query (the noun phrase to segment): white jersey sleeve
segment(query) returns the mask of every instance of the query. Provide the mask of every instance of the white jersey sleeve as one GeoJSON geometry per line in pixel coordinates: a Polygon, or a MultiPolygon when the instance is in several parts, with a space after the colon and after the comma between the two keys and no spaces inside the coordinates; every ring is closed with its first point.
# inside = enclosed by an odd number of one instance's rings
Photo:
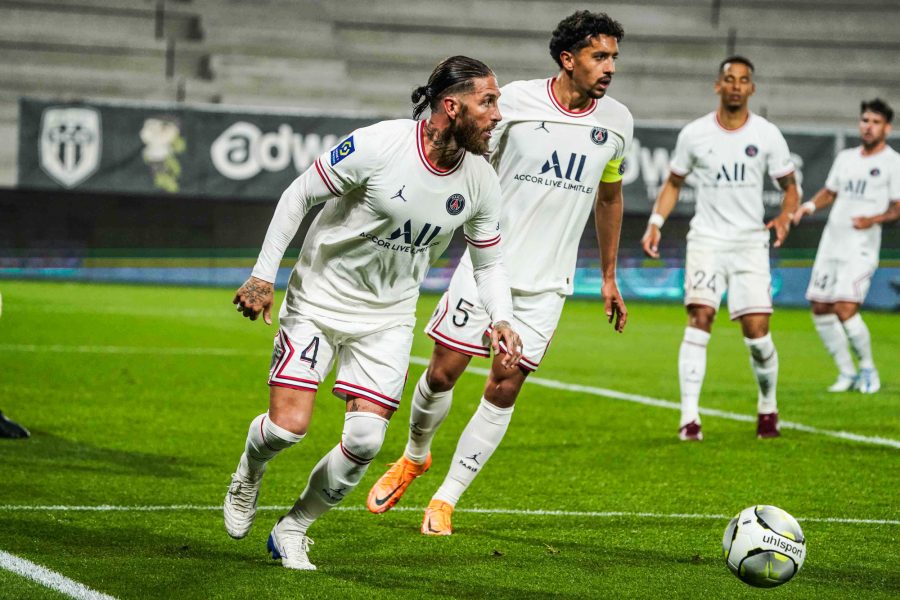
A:
{"type": "Polygon", "coordinates": [[[844,156],[847,156],[843,153],[839,153],[832,165],[829,171],[825,184],[826,189],[834,193],[838,193],[840,186],[841,163],[844,156]]]}
{"type": "Polygon", "coordinates": [[[354,137],[366,136],[365,130],[357,130],[333,149],[319,157],[309,169],[296,179],[282,194],[269,227],[260,253],[251,275],[274,284],[279,265],[288,246],[293,239],[303,219],[312,207],[334,197],[339,197],[347,192],[364,184],[375,163],[374,157],[362,151],[356,153],[354,137]]]}
{"type": "Polygon", "coordinates": [[[786,140],[780,130],[774,125],[767,123],[769,131],[769,136],[767,147],[767,164],[768,174],[774,179],[778,179],[792,173],[795,169],[786,140]]]}
{"type": "Polygon", "coordinates": [[[492,322],[503,321],[511,321],[513,312],[509,281],[503,262],[500,229],[500,211],[501,193],[499,181],[491,171],[490,176],[484,183],[478,209],[464,225],[464,233],[473,265],[473,273],[481,301],[492,322]]]}
{"type": "Polygon", "coordinates": [[[670,162],[670,170],[675,174],[683,177],[687,175],[692,171],[694,163],[689,141],[689,132],[687,126],[678,133],[675,147],[672,158],[670,162]]]}

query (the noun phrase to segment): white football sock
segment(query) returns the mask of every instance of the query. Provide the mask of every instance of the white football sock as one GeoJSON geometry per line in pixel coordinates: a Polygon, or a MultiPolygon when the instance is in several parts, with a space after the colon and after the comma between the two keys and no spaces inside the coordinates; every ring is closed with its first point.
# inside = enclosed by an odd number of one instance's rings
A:
{"type": "Polygon", "coordinates": [[[681,418],[679,428],[693,421],[700,423],[699,408],[699,397],[705,375],[707,346],[711,334],[697,328],[687,327],[680,347],[678,362],[681,397],[681,418]]]}
{"type": "Polygon", "coordinates": [[[850,352],[847,335],[836,314],[812,315],[815,327],[828,352],[833,358],[840,373],[849,376],[855,375],[856,371],[850,352]]]}
{"type": "Polygon", "coordinates": [[[304,435],[295,434],[277,425],[269,418],[268,413],[263,413],[255,418],[250,425],[245,446],[245,451],[241,458],[241,466],[247,469],[250,475],[256,477],[262,474],[268,462],[283,450],[297,443],[303,439],[304,435]]]}
{"type": "Polygon", "coordinates": [[[409,436],[405,451],[406,458],[414,462],[420,464],[424,463],[430,450],[432,440],[438,428],[448,413],[452,403],[452,389],[444,392],[433,392],[428,385],[426,372],[422,374],[415,387],[410,416],[409,436]]]}
{"type": "Polygon", "coordinates": [[[311,472],[308,483],[287,517],[293,518],[303,532],[318,518],[342,501],[357,485],[365,473],[369,465],[381,448],[388,424],[388,420],[376,414],[364,412],[346,413],[341,443],[336,446],[318,462],[311,472]]]}
{"type": "Polygon", "coordinates": [[[875,369],[871,347],[871,339],[869,331],[859,312],[852,317],[843,322],[843,327],[851,344],[859,359],[859,364],[860,368],[875,369]]]}
{"type": "Polygon", "coordinates": [[[469,486],[499,445],[509,425],[514,407],[498,408],[483,398],[478,408],[461,435],[447,476],[434,497],[455,506],[462,494],[469,486]]]}
{"type": "Polygon", "coordinates": [[[777,351],[771,338],[771,334],[767,333],[764,337],[754,339],[744,338],[745,343],[750,352],[750,363],[758,383],[758,412],[763,415],[777,412],[776,392],[779,364],[777,351]]]}

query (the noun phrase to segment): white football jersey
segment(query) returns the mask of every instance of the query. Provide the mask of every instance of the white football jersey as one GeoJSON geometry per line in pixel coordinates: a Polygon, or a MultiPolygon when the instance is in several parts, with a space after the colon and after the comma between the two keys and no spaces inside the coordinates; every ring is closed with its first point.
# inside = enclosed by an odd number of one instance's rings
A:
{"type": "Polygon", "coordinates": [[[692,172],[695,177],[696,204],[695,215],[691,221],[688,239],[723,244],[764,243],[770,238],[764,223],[763,187],[766,174],[776,179],[794,172],[794,167],[786,141],[776,126],[757,114],[750,113],[744,125],[734,130],[725,129],[718,121],[716,113],[712,112],[686,125],[679,133],[670,168],[675,175],[686,176],[692,172]]]}
{"type": "MultiPolygon", "coordinates": [[[[573,112],[563,108],[553,94],[553,79],[512,82],[501,89],[500,108],[503,119],[493,135],[491,161],[500,177],[502,192],[502,228],[506,233],[504,241],[504,259],[512,289],[533,293],[552,291],[571,295],[579,242],[601,181],[612,182],[622,180],[622,163],[633,138],[633,117],[624,105],[607,96],[593,102],[582,111],[573,112]]],[[[463,256],[462,266],[469,269],[469,256],[463,256]]]]}
{"type": "MultiPolygon", "coordinates": [[[[327,201],[309,229],[290,280],[282,314],[289,308],[343,314],[353,318],[375,316],[379,319],[414,315],[419,288],[432,262],[442,254],[456,229],[462,226],[469,246],[500,256],[500,189],[496,175],[484,158],[466,153],[452,169],[442,171],[430,163],[425,154],[423,139],[424,122],[393,120],[358,129],[330,151],[317,158],[312,168],[318,176],[307,177],[307,190],[301,195],[309,205],[327,201]]],[[[279,257],[268,241],[293,235],[295,228],[280,227],[277,211],[253,275],[272,282],[279,257]]]]}
{"type": "Polygon", "coordinates": [[[877,263],[881,242],[881,224],[876,224],[866,229],[858,230],[853,227],[852,219],[861,216],[869,217],[884,213],[892,202],[900,202],[900,154],[889,146],[874,155],[863,155],[861,147],[845,149],[837,155],[824,186],[837,195],[833,204],[819,245],[818,254],[825,258],[844,258],[850,256],[868,258],[877,263]]]}

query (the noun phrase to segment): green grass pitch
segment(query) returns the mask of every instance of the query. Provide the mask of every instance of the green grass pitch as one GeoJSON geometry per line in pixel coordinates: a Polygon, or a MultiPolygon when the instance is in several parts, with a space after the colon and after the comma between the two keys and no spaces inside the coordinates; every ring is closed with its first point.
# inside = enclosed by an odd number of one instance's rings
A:
{"type": "MultiPolygon", "coordinates": [[[[704,418],[704,442],[690,445],[677,441],[678,412],[668,408],[526,383],[504,443],[459,504],[451,538],[426,538],[418,533],[423,508],[445,474],[457,439],[480,397],[484,377],[468,373],[457,386],[452,412],[435,439],[433,470],[412,486],[397,509],[379,517],[363,510],[367,489],[404,448],[412,384],[408,386],[383,448],[356,492],[312,527],[314,573],[290,572],[267,558],[264,542],[280,508],[293,503],[314,463],[339,440],[344,406],[324,384],[307,439],[271,463],[262,490],[258,522],[247,538],[236,542],[225,535],[219,506],[241,450],[249,420],[267,407],[266,377],[274,328],[238,317],[229,290],[118,286],[2,281],[3,313],[0,326],[0,409],[32,430],[28,441],[0,440],[0,550],[45,566],[92,589],[119,598],[517,598],[893,598],[900,596],[900,374],[900,320],[893,314],[866,313],[885,388],[875,396],[824,393],[836,373],[804,310],[777,310],[771,324],[781,363],[779,398],[781,419],[815,428],[813,432],[785,428],[779,440],[756,440],[754,423],[709,415],[704,418]],[[799,519],[808,540],[808,562],[793,582],[771,591],[751,589],[728,573],[721,556],[721,537],[729,516],[756,502],[779,505],[799,519]],[[862,442],[833,437],[835,430],[866,436],[862,442]],[[75,510],[106,505],[123,510],[75,510]]],[[[570,301],[538,377],[677,402],[677,352],[686,318],[680,306],[631,303],[627,332],[614,335],[597,302],[570,301]]],[[[701,407],[755,416],[755,388],[738,326],[722,316],[714,328],[701,407]]],[[[63,598],[59,594],[0,567],[0,599],[63,598]]],[[[438,298],[422,297],[413,356],[427,359],[432,346],[420,330],[438,298]]],[[[409,381],[419,378],[423,367],[413,362],[409,381]]]]}

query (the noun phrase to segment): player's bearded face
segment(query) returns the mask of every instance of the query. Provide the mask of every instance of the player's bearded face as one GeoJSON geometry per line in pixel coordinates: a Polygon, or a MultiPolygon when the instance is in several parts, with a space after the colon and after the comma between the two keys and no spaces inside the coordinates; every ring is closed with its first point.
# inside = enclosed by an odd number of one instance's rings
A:
{"type": "Polygon", "coordinates": [[[870,111],[865,111],[860,118],[859,125],[860,137],[864,146],[870,148],[877,146],[885,140],[890,130],[890,126],[886,121],[883,115],[870,111]]]}
{"type": "Polygon", "coordinates": [[[746,106],[748,100],[755,90],[755,85],[752,80],[752,72],[746,64],[734,62],[726,64],[716,82],[715,91],[721,97],[722,106],[729,110],[739,110],[746,106]]]}
{"type": "Polygon", "coordinates": [[[484,139],[484,133],[491,130],[496,125],[492,123],[486,128],[480,125],[470,112],[465,103],[461,105],[459,116],[451,123],[450,132],[456,144],[471,153],[478,154],[485,154],[488,150],[488,139],[484,139]]]}
{"type": "Polygon", "coordinates": [[[563,65],[570,64],[572,69],[572,80],[582,93],[593,99],[602,98],[606,93],[616,70],[615,62],[618,57],[618,41],[613,37],[605,35],[597,35],[589,39],[590,44],[570,56],[563,65]]]}

